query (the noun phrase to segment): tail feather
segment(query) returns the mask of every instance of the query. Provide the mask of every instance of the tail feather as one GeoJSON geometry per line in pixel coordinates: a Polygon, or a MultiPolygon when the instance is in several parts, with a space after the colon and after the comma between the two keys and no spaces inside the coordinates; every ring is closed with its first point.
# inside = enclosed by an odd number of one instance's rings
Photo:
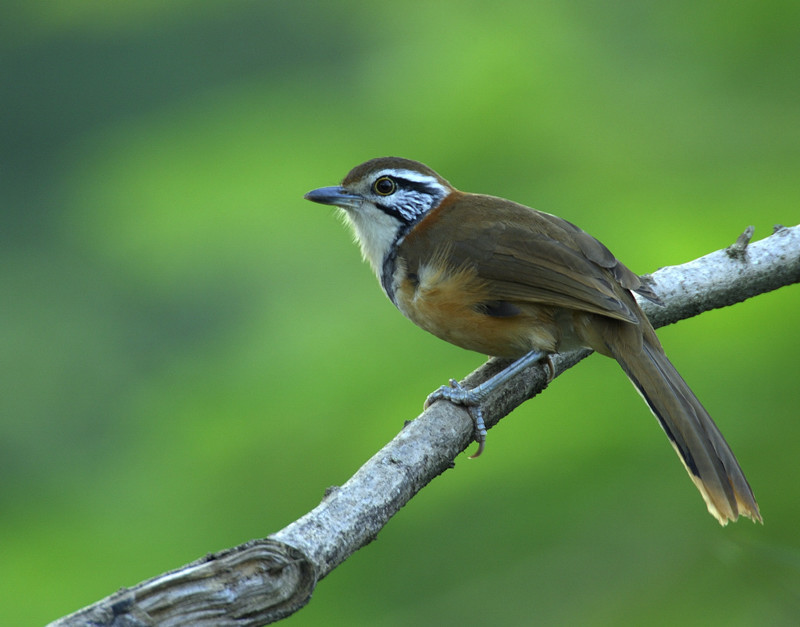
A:
{"type": "Polygon", "coordinates": [[[613,346],[608,346],[611,352],[645,400],[663,428],[690,476],[705,500],[709,512],[723,525],[736,520],[740,514],[762,523],[758,506],[747,481],[733,453],[708,413],[668,359],[660,345],[649,340],[646,333],[641,351],[622,351],[613,346]]]}

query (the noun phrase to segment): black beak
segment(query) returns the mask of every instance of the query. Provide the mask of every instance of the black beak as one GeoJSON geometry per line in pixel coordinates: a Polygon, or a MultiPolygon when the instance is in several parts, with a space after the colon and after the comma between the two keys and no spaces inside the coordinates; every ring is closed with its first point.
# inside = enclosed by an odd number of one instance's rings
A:
{"type": "Polygon", "coordinates": [[[304,198],[317,203],[336,206],[343,208],[352,208],[358,206],[363,200],[361,196],[349,192],[340,186],[333,186],[329,187],[325,187],[313,190],[305,194],[304,198]]]}

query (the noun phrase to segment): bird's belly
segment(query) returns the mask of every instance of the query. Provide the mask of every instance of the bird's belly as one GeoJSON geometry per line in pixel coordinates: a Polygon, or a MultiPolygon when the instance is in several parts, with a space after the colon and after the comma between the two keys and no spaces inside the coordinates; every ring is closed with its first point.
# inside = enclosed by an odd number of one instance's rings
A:
{"type": "Polygon", "coordinates": [[[395,284],[394,300],[401,312],[417,325],[436,336],[457,346],[488,355],[507,358],[518,358],[532,350],[555,352],[562,334],[552,308],[533,305],[487,308],[486,303],[494,303],[483,281],[470,269],[450,271],[422,266],[416,275],[405,276],[395,284]]]}

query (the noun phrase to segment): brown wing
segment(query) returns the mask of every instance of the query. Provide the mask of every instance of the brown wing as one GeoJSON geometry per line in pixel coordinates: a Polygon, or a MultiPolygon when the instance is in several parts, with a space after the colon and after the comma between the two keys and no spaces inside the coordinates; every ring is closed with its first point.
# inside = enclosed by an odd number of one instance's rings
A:
{"type": "Polygon", "coordinates": [[[645,296],[656,297],[643,287],[639,278],[621,263],[598,241],[565,220],[509,201],[489,196],[456,193],[418,224],[404,243],[404,247],[416,248],[422,259],[430,257],[433,250],[453,268],[473,266],[479,277],[486,279],[491,299],[499,302],[532,303],[594,313],[636,323],[638,318],[625,301],[629,299],[620,288],[642,291],[645,296]],[[443,241],[443,233],[448,233],[448,241],[443,241]]]}

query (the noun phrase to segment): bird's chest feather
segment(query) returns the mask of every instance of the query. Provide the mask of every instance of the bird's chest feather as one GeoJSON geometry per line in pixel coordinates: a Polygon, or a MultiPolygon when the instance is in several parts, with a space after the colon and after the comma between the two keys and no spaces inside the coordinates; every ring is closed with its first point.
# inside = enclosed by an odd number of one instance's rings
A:
{"type": "Polygon", "coordinates": [[[478,275],[474,268],[467,266],[456,268],[448,266],[439,255],[414,267],[399,258],[394,273],[394,300],[399,310],[414,323],[436,336],[460,347],[493,356],[517,358],[534,349],[554,352],[558,343],[558,332],[549,308],[534,308],[492,300],[487,282],[478,275]]]}

